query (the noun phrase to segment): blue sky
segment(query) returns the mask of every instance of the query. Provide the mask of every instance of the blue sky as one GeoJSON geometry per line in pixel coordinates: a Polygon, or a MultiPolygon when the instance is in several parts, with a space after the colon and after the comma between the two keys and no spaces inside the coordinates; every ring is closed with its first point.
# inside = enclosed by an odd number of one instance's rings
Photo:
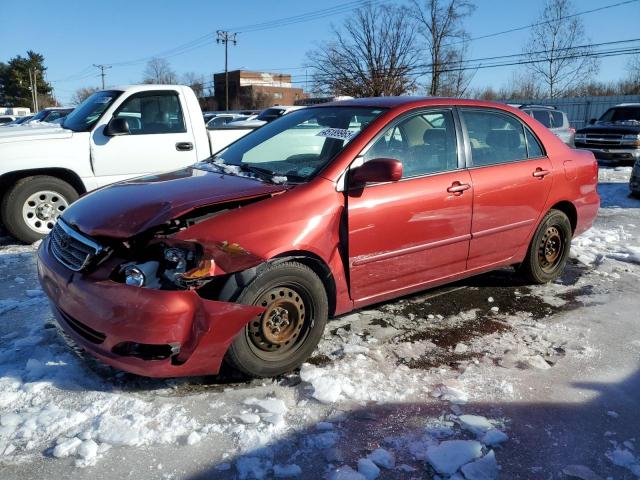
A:
{"type": "MultiPolygon", "coordinates": [[[[143,60],[129,65],[116,65],[107,72],[107,85],[140,82],[145,65],[143,59],[198,39],[191,50],[167,58],[177,73],[194,72],[198,74],[209,74],[223,70],[224,48],[216,44],[212,33],[209,41],[204,40],[205,35],[218,29],[229,29],[343,5],[344,1],[303,2],[299,0],[174,1],[128,0],[92,1],[0,0],[0,62],[31,49],[43,53],[48,67],[47,78],[54,82],[55,94],[65,104],[77,88],[85,86],[99,86],[98,70],[89,67],[95,63],[109,64],[143,60]]],[[[238,35],[238,46],[230,46],[229,68],[291,72],[297,82],[304,82],[306,53],[319,43],[330,38],[332,23],[339,25],[348,14],[343,13],[311,21],[257,32],[249,32],[238,35]]],[[[474,37],[525,25],[534,22],[543,1],[519,0],[477,0],[475,13],[465,21],[467,30],[474,37]]],[[[640,38],[640,2],[581,16],[589,38],[593,43],[640,38]]],[[[527,30],[475,41],[470,44],[470,59],[520,52],[529,35],[527,30]]],[[[491,85],[498,88],[512,79],[512,67],[478,70],[473,80],[473,88],[491,85]]],[[[601,60],[600,81],[616,80],[623,76],[627,57],[613,57],[601,60]]],[[[617,0],[575,0],[576,10],[581,11],[615,3],[617,0]]]]}

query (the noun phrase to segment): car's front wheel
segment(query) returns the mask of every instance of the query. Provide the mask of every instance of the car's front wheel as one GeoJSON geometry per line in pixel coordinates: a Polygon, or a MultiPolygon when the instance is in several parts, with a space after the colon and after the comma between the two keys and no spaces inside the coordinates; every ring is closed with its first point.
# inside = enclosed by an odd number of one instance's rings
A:
{"type": "Polygon", "coordinates": [[[26,243],[32,243],[47,235],[51,230],[58,218],[72,202],[78,198],[78,193],[70,184],[58,178],[42,175],[23,178],[16,182],[8,191],[2,200],[0,211],[3,223],[9,232],[17,239],[26,243]]]}
{"type": "Polygon", "coordinates": [[[566,214],[559,210],[551,209],[545,216],[537,229],[529,246],[526,258],[519,267],[519,271],[531,283],[543,284],[554,280],[560,276],[563,272],[569,255],[572,232],[571,224],[566,214]]]}
{"type": "Polygon", "coordinates": [[[285,262],[268,266],[240,293],[237,302],[265,307],[265,311],[259,319],[251,321],[233,341],[227,353],[227,362],[234,368],[252,377],[268,377],[283,374],[300,366],[312,353],[322,336],[328,318],[328,303],[326,291],[320,278],[308,267],[296,262],[285,262]]]}

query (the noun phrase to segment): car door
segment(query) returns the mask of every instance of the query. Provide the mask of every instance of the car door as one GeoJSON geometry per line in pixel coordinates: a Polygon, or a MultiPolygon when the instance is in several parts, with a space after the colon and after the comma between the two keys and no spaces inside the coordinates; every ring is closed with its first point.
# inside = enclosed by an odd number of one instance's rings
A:
{"type": "Polygon", "coordinates": [[[178,92],[174,90],[159,91],[155,90],[133,94],[120,105],[111,118],[125,118],[129,126],[130,133],[126,135],[108,136],[104,134],[105,126],[96,127],[91,136],[91,152],[92,166],[99,183],[104,184],[124,178],[145,174],[174,170],[195,163],[196,157],[192,127],[185,117],[178,92]]]}
{"type": "Polygon", "coordinates": [[[472,192],[471,179],[459,154],[461,150],[453,110],[426,110],[410,114],[396,122],[380,135],[364,152],[361,160],[366,161],[376,158],[395,158],[403,163],[403,178],[398,182],[369,184],[362,188],[348,188],[346,197],[348,214],[348,249],[351,293],[357,305],[392,297],[402,292],[464,271],[469,247],[472,207],[472,192]]]}
{"type": "Polygon", "coordinates": [[[470,149],[470,173],[473,186],[473,219],[471,232],[472,236],[467,267],[471,270],[506,262],[529,242],[529,238],[546,202],[553,180],[552,164],[545,155],[540,142],[531,131],[517,118],[507,113],[489,109],[460,109],[470,149]]]}

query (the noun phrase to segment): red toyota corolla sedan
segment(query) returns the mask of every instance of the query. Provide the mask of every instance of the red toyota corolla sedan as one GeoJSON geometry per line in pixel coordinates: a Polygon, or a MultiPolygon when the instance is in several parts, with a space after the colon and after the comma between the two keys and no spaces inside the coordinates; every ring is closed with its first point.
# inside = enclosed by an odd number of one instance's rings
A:
{"type": "Polygon", "coordinates": [[[159,377],[216,374],[223,360],[249,376],[273,376],[296,368],[312,353],[322,335],[328,317],[497,268],[513,265],[533,283],[548,282],[560,276],[568,257],[571,239],[591,226],[599,206],[596,163],[591,152],[568,149],[556,136],[524,112],[501,104],[437,98],[391,97],[352,100],[298,110],[262,127],[205,161],[183,170],[122,182],[90,193],[69,208],[39,249],[38,275],[60,325],[78,344],[107,364],[142,375],[159,377]]]}

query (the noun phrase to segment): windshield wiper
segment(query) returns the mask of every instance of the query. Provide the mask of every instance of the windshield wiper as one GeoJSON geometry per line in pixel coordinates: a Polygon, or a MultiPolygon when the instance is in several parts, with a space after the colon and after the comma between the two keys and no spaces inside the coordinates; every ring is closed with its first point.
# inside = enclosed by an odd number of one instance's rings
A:
{"type": "Polygon", "coordinates": [[[273,183],[273,177],[280,175],[275,172],[269,169],[264,168],[251,165],[245,163],[241,163],[240,168],[241,170],[250,172],[255,174],[273,183]]]}

